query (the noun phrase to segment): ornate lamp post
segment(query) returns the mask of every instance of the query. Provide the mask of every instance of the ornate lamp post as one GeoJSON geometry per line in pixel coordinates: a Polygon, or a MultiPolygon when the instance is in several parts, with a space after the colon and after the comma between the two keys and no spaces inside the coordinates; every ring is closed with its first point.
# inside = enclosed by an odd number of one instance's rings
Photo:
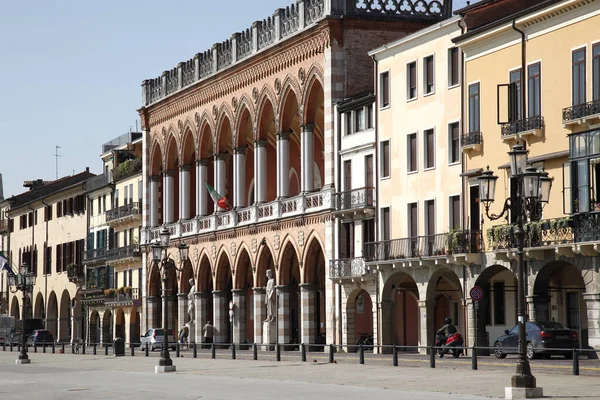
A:
{"type": "MultiPolygon", "coordinates": [[[[153,261],[157,266],[162,274],[163,290],[163,340],[159,365],[155,367],[155,372],[172,372],[176,370],[169,353],[168,330],[168,275],[171,268],[181,272],[183,268],[178,268],[169,256],[168,251],[170,240],[170,231],[165,227],[160,231],[160,242],[152,245],[152,251],[153,261]]],[[[181,243],[178,247],[180,261],[183,263],[187,262],[189,248],[185,243],[181,243]]]]}
{"type": "Polygon", "coordinates": [[[27,336],[25,333],[26,326],[25,325],[25,308],[27,293],[31,293],[36,281],[36,275],[34,272],[30,272],[28,264],[24,263],[20,267],[19,272],[16,274],[9,272],[8,277],[11,293],[15,294],[19,291],[21,291],[23,295],[23,304],[21,338],[21,349],[17,360],[16,361],[17,364],[29,364],[31,361],[27,354],[27,336]]]}
{"type": "Polygon", "coordinates": [[[531,371],[529,362],[527,358],[525,345],[526,341],[525,317],[526,313],[524,257],[524,239],[525,235],[524,226],[527,220],[536,221],[540,220],[542,207],[548,202],[553,179],[548,177],[548,172],[539,171],[534,167],[527,167],[527,150],[517,143],[508,153],[510,157],[511,177],[516,178],[517,190],[516,195],[506,199],[501,214],[489,214],[489,206],[495,199],[496,182],[498,178],[487,168],[478,179],[480,191],[480,202],[484,204],[486,216],[492,221],[502,218],[508,210],[515,213],[517,222],[515,233],[517,237],[518,271],[518,304],[517,308],[518,322],[518,360],[516,368],[516,374],[511,378],[512,387],[506,388],[507,392],[514,389],[527,392],[535,397],[542,396],[542,388],[536,388],[536,380],[531,371]]]}

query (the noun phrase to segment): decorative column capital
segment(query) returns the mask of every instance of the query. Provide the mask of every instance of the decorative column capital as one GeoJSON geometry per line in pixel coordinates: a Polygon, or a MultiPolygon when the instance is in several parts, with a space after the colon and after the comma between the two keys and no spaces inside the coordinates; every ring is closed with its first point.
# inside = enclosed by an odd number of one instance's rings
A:
{"type": "Polygon", "coordinates": [[[280,132],[276,134],[277,140],[289,140],[289,136],[294,132],[289,131],[291,132],[280,132]]]}
{"type": "Polygon", "coordinates": [[[218,298],[225,298],[226,296],[226,291],[222,290],[214,290],[213,292],[212,290],[213,297],[218,298]]]}
{"type": "Polygon", "coordinates": [[[313,133],[314,131],[315,124],[313,123],[302,124],[301,128],[303,132],[309,132],[313,133]]]}
{"type": "Polygon", "coordinates": [[[303,284],[299,284],[299,287],[302,292],[314,292],[315,290],[315,285],[312,283],[301,283],[303,284]]]}
{"type": "Polygon", "coordinates": [[[187,294],[185,293],[178,293],[177,296],[178,299],[181,300],[187,300],[187,294]]]}
{"type": "Polygon", "coordinates": [[[255,140],[254,143],[254,147],[257,148],[262,147],[266,147],[266,146],[268,142],[266,139],[263,139],[259,140],[255,140]]]}
{"type": "Polygon", "coordinates": [[[199,159],[196,161],[197,165],[207,167],[209,163],[211,160],[208,158],[201,158],[203,159],[199,159]]]}
{"type": "Polygon", "coordinates": [[[233,296],[243,297],[245,294],[245,289],[231,289],[233,296]]]}
{"type": "Polygon", "coordinates": [[[254,287],[253,289],[253,293],[256,295],[258,295],[262,294],[262,295],[266,294],[266,289],[263,287],[254,287]]]}
{"type": "Polygon", "coordinates": [[[159,182],[160,178],[160,176],[158,175],[153,175],[148,178],[150,178],[150,182],[159,182]]]}
{"type": "Polygon", "coordinates": [[[225,161],[226,158],[228,154],[227,152],[222,152],[218,153],[215,153],[213,156],[215,161],[225,161]]]}
{"type": "Polygon", "coordinates": [[[173,177],[174,175],[174,171],[172,170],[167,170],[163,171],[163,176],[166,177],[173,177]]]}
{"type": "Polygon", "coordinates": [[[289,293],[290,292],[290,288],[289,285],[276,285],[275,288],[277,291],[278,292],[285,293],[289,293]]]}
{"type": "Polygon", "coordinates": [[[182,171],[188,171],[190,170],[190,166],[188,165],[179,165],[179,170],[182,171]]]}
{"type": "Polygon", "coordinates": [[[234,154],[245,154],[246,151],[248,146],[246,145],[242,146],[236,147],[232,150],[234,150],[234,154]]]}

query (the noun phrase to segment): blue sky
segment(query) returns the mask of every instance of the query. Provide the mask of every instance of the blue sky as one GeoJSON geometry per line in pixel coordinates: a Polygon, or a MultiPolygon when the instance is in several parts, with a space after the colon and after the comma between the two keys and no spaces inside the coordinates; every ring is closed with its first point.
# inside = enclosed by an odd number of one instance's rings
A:
{"type": "MultiPolygon", "coordinates": [[[[95,173],[102,171],[99,156],[102,144],[135,128],[138,118],[136,110],[141,104],[141,80],[153,77],[200,52],[230,37],[232,33],[250,27],[253,21],[268,17],[277,8],[291,4],[291,0],[276,0],[212,2],[197,0],[175,0],[171,2],[151,0],[104,1],[58,0],[21,0],[2,3],[3,22],[0,26],[0,75],[3,80],[0,102],[0,172],[3,176],[5,197],[23,192],[22,181],[40,178],[50,180],[55,178],[55,146],[59,146],[59,177],[79,172],[88,167],[95,173]]],[[[454,9],[464,6],[466,0],[454,0],[454,9]]]]}

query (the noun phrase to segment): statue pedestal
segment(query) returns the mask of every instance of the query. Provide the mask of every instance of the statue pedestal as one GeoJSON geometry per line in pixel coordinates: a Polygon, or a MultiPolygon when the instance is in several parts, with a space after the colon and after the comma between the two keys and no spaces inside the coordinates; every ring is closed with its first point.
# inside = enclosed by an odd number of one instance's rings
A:
{"type": "Polygon", "coordinates": [[[196,334],[196,330],[195,323],[193,322],[189,322],[186,324],[188,327],[188,343],[196,343],[196,337],[195,339],[196,334]]]}
{"type": "MultiPolygon", "coordinates": [[[[277,337],[277,333],[276,324],[274,320],[269,322],[263,322],[263,345],[275,345],[277,337]]],[[[262,350],[272,351],[274,350],[274,346],[263,346],[262,350]]]]}

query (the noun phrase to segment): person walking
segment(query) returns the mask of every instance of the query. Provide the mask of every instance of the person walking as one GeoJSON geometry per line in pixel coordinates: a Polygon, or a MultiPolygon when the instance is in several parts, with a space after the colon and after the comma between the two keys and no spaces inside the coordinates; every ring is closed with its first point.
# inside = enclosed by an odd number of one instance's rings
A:
{"type": "MultiPolygon", "coordinates": [[[[210,323],[212,322],[208,321],[203,328],[203,331],[204,343],[209,345],[213,343],[214,331],[214,326],[210,323]]],[[[210,348],[210,346],[206,346],[205,348],[210,348]]]]}

